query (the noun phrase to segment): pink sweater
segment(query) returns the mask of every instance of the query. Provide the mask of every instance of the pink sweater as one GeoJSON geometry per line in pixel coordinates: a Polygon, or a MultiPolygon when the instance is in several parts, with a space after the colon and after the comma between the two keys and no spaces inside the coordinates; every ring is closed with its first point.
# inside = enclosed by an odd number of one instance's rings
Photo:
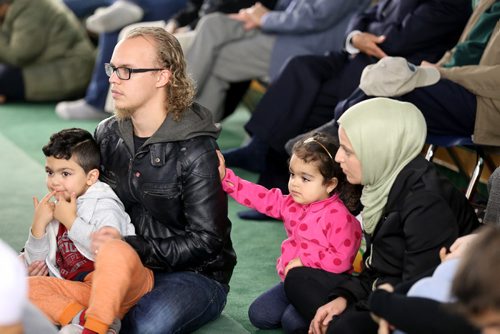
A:
{"type": "Polygon", "coordinates": [[[306,205],[296,203],[290,195],[283,195],[279,189],[268,189],[237,177],[232,170],[226,168],[226,176],[222,181],[223,189],[239,203],[272,217],[283,220],[288,238],[281,244],[281,255],[277,260],[277,272],[283,281],[285,274],[285,269],[290,260],[299,257],[304,266],[321,269],[336,273],[351,272],[353,262],[360,245],[362,232],[360,222],[351,214],[337,195],[324,200],[306,205]]]}

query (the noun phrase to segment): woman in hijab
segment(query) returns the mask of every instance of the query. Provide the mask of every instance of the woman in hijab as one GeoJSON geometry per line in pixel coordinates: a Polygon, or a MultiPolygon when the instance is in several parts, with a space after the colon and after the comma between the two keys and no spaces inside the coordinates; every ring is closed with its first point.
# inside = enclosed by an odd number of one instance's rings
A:
{"type": "Polygon", "coordinates": [[[421,155],[427,132],[425,120],[421,113],[413,104],[385,98],[373,98],[352,106],[338,121],[340,147],[334,159],[340,164],[350,183],[363,185],[361,201],[364,207],[361,215],[366,247],[362,269],[359,275],[335,274],[316,269],[302,267],[291,270],[285,280],[286,293],[292,303],[307,321],[311,321],[309,329],[303,331],[315,334],[330,333],[377,333],[377,324],[371,320],[367,300],[371,292],[381,284],[388,283],[392,286],[422,277],[439,264],[439,250],[443,247],[449,247],[457,237],[470,233],[479,226],[476,215],[463,194],[456,190],[449,181],[439,175],[433,164],[424,159],[421,155]]]}

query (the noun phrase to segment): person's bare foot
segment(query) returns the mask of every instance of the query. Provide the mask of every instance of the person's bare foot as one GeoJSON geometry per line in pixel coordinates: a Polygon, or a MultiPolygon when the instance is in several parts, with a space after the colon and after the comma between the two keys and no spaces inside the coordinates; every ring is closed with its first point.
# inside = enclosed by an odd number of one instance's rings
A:
{"type": "Polygon", "coordinates": [[[0,95],[0,104],[4,104],[6,101],[6,97],[4,95],[0,95]]]}

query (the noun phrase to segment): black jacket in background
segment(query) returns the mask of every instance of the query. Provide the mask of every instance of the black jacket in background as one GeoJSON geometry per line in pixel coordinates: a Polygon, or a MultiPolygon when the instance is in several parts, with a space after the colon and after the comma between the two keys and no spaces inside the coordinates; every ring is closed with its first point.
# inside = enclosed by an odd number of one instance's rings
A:
{"type": "Polygon", "coordinates": [[[101,151],[101,180],[109,184],[120,198],[136,229],[136,236],[129,236],[124,239],[136,250],[145,266],[154,270],[166,272],[187,271],[197,272],[225,284],[229,283],[236,260],[230,236],[231,223],[227,216],[227,198],[222,188],[219,176],[216,139],[220,130],[213,124],[210,112],[196,104],[184,112],[180,121],[173,120],[170,113],[156,133],[151,137],[135,152],[132,125],[131,120],[119,121],[113,116],[101,122],[96,129],[95,136],[101,151]]]}

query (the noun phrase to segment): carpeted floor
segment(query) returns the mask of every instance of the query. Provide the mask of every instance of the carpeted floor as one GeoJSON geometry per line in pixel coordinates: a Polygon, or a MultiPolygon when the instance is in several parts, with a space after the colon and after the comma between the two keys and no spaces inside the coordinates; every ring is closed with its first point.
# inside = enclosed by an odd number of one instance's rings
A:
{"type": "MultiPolygon", "coordinates": [[[[53,104],[7,104],[0,107],[0,237],[17,250],[21,249],[26,239],[33,213],[32,200],[33,195],[40,197],[46,193],[44,167],[44,159],[41,149],[51,134],[64,128],[81,127],[93,132],[97,122],[93,121],[66,121],[56,118],[53,104]]],[[[276,334],[282,331],[259,331],[249,323],[247,314],[248,306],[258,295],[278,282],[279,278],[275,272],[275,261],[280,249],[280,243],[286,235],[280,222],[257,222],[240,220],[235,214],[244,208],[229,198],[229,207],[230,217],[233,223],[232,237],[238,260],[231,282],[231,291],[228,298],[228,302],[222,317],[197,332],[206,334],[225,333],[263,333],[276,334]]],[[[249,117],[248,111],[240,107],[236,113],[224,121],[221,135],[218,141],[220,148],[225,149],[239,146],[244,139],[243,125],[249,117]]],[[[241,171],[235,171],[241,176],[250,180],[255,180],[255,175],[241,171]]],[[[453,173],[440,169],[449,175],[454,183],[463,185],[464,181],[454,178],[453,173]]],[[[481,193],[486,193],[483,185],[481,193]]]]}
{"type": "MultiPolygon", "coordinates": [[[[50,104],[7,104],[0,107],[0,198],[0,237],[16,249],[21,249],[24,244],[32,218],[32,196],[44,196],[46,189],[45,184],[44,159],[41,149],[51,134],[64,128],[81,127],[93,132],[97,122],[91,121],[66,121],[58,119],[54,114],[54,106],[50,104]]],[[[196,333],[281,333],[281,331],[259,331],[248,322],[247,312],[249,304],[261,293],[278,282],[279,278],[275,272],[275,261],[280,249],[280,244],[286,234],[279,222],[257,222],[239,220],[235,213],[244,208],[229,198],[230,217],[233,223],[232,237],[238,260],[231,282],[231,289],[223,317],[201,329],[196,333]]],[[[249,115],[245,109],[241,108],[224,122],[219,144],[222,149],[239,146],[244,139],[243,125],[249,115]]],[[[241,171],[236,171],[239,175],[251,180],[255,179],[255,175],[241,171]]]]}

